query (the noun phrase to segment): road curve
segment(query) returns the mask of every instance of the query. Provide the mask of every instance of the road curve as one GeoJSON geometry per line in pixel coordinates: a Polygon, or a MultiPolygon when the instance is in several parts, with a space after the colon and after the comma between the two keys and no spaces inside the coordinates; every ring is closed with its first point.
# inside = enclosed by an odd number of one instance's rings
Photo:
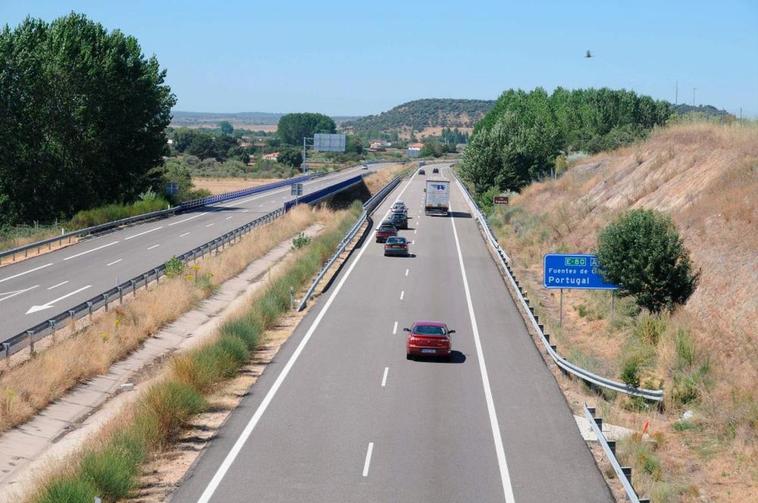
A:
{"type": "Polygon", "coordinates": [[[397,196],[409,204],[410,230],[400,232],[412,241],[412,258],[385,258],[381,246],[369,239],[352,256],[327,294],[320,298],[195,465],[170,500],[178,502],[317,502],[350,501],[393,502],[609,502],[613,500],[558,386],[533,343],[457,187],[452,183],[452,218],[423,216],[423,177],[417,175],[397,188],[375,215],[383,215],[397,196]],[[406,360],[402,328],[419,319],[439,319],[456,329],[453,344],[456,351],[451,362],[406,360]]]}
{"type": "MultiPolygon", "coordinates": [[[[0,267],[0,341],[3,341],[116,285],[164,263],[173,256],[180,255],[227,232],[278,208],[291,198],[290,187],[286,186],[187,212],[168,218],[138,224],[82,241],[74,245],[14,264],[0,267]]],[[[304,195],[365,172],[360,166],[304,182],[304,195]]],[[[378,169],[382,165],[370,165],[371,170],[378,169]]]]}

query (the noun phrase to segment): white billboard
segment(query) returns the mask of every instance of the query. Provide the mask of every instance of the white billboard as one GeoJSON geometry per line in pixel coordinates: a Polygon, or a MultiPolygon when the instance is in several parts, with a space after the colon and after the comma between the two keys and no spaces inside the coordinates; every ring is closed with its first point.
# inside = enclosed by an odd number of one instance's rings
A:
{"type": "Polygon", "coordinates": [[[313,147],[315,151],[330,152],[344,152],[346,147],[346,134],[331,134],[315,133],[313,147]]]}

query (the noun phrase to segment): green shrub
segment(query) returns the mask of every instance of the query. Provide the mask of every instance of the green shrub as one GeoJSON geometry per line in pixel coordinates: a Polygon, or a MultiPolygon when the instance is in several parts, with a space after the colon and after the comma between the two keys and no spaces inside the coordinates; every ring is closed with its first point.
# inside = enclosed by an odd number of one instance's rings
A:
{"type": "Polygon", "coordinates": [[[694,364],[695,358],[695,345],[694,341],[688,332],[680,328],[677,332],[675,339],[675,343],[677,358],[677,366],[680,368],[688,367],[694,364]]]}
{"type": "Polygon", "coordinates": [[[97,495],[96,489],[90,481],[74,477],[63,477],[55,480],[48,484],[37,501],[37,503],[92,503],[97,495]]]}
{"type": "Polygon", "coordinates": [[[657,316],[643,315],[638,318],[635,324],[633,334],[634,336],[644,343],[656,346],[666,329],[666,322],[657,316]]]}
{"type": "Polygon", "coordinates": [[[185,263],[177,258],[178,257],[174,256],[166,262],[164,266],[166,276],[170,278],[175,277],[180,275],[184,272],[185,268],[185,263]]]}
{"type": "Polygon", "coordinates": [[[640,386],[640,374],[642,365],[640,360],[636,355],[632,355],[625,359],[622,364],[620,377],[622,381],[628,385],[636,388],[640,386]]]}
{"type": "Polygon", "coordinates": [[[180,426],[191,416],[200,412],[205,408],[205,401],[199,393],[187,384],[176,381],[169,380],[154,385],[146,394],[139,406],[138,416],[144,417],[147,425],[151,426],[154,431],[148,433],[158,442],[162,442],[172,437],[178,431],[180,426]]]}
{"type": "Polygon", "coordinates": [[[138,467],[137,460],[126,450],[117,446],[108,446],[103,450],[85,455],[82,460],[81,469],[82,477],[91,481],[97,489],[99,495],[107,501],[114,501],[125,498],[134,486],[135,482],[135,475],[138,467]]]}
{"type": "Polygon", "coordinates": [[[234,336],[244,341],[248,349],[254,349],[258,344],[262,331],[262,327],[256,318],[249,314],[244,317],[229,321],[224,323],[220,329],[221,334],[234,336]]]}
{"type": "Polygon", "coordinates": [[[665,308],[671,310],[677,305],[685,303],[697,286],[699,273],[693,273],[688,253],[670,217],[652,210],[636,209],[626,213],[607,226],[599,235],[598,257],[604,275],[608,281],[619,285],[621,294],[634,296],[639,306],[657,314],[665,308]]]}
{"type": "Polygon", "coordinates": [[[295,250],[299,249],[309,244],[312,239],[301,231],[292,241],[292,248],[295,250]]]}
{"type": "Polygon", "coordinates": [[[78,229],[98,225],[109,222],[143,214],[165,209],[169,206],[168,200],[156,196],[155,198],[137,201],[131,204],[112,204],[87,210],[83,210],[75,214],[70,221],[67,228],[78,229]]]}

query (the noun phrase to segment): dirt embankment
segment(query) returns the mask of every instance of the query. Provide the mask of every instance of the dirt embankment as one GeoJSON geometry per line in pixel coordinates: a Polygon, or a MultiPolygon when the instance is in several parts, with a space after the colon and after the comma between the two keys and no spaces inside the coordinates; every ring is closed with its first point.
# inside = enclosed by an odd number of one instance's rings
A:
{"type": "Polygon", "coordinates": [[[609,414],[637,429],[648,418],[660,434],[657,453],[663,471],[649,470],[647,479],[639,481],[661,501],[748,501],[758,486],[758,470],[755,465],[758,421],[758,401],[755,384],[758,380],[758,295],[754,285],[758,282],[758,128],[749,126],[721,126],[710,124],[685,124],[654,131],[647,140],[636,145],[580,160],[558,179],[533,184],[513,199],[511,208],[499,209],[491,219],[502,242],[557,339],[560,351],[579,363],[618,379],[621,362],[629,351],[639,350],[639,335],[652,326],[662,336],[648,351],[647,383],[662,383],[667,395],[664,413],[636,408],[621,399],[610,400],[609,414]],[[611,320],[608,295],[600,292],[569,291],[565,299],[563,328],[558,328],[558,293],[542,289],[542,254],[550,252],[589,252],[596,249],[598,232],[619,213],[632,208],[647,208],[669,213],[679,230],[696,269],[702,270],[699,286],[686,305],[657,323],[645,325],[644,314],[634,314],[629,300],[618,302],[615,320],[611,320]],[[680,420],[685,410],[694,414],[689,421],[680,420]],[[692,343],[692,352],[682,345],[692,343]]]}

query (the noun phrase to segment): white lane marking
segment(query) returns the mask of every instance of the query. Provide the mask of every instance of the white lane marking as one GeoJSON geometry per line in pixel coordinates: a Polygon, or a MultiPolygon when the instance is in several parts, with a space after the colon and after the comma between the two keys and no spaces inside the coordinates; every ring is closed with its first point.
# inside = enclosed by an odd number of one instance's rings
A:
{"type": "Polygon", "coordinates": [[[81,292],[91,287],[91,285],[87,285],[79,289],[64,295],[56,299],[50,301],[42,305],[32,305],[28,311],[24,314],[29,314],[46,309],[52,307],[57,302],[76,294],[81,292]]]}
{"type": "Polygon", "coordinates": [[[230,220],[232,217],[233,216],[229,216],[224,220],[230,220]]]}
{"type": "Polygon", "coordinates": [[[451,222],[464,286],[464,290],[477,354],[482,382],[484,390],[490,423],[493,436],[503,490],[506,503],[511,503],[515,502],[501,435],[485,362],[475,314],[458,236],[455,224],[455,218],[450,218],[451,222]]]}
{"type": "Polygon", "coordinates": [[[214,223],[210,223],[205,226],[207,228],[212,226],[216,224],[214,223]]]}
{"type": "Polygon", "coordinates": [[[97,251],[104,248],[109,247],[118,243],[120,242],[118,241],[114,241],[112,242],[104,245],[70,256],[63,259],[65,261],[67,261],[71,259],[97,251]]]}
{"type": "Polygon", "coordinates": [[[163,228],[163,226],[160,226],[149,230],[138,233],[125,238],[125,240],[129,240],[152,232],[159,230],[163,228]]]}
{"type": "Polygon", "coordinates": [[[123,259],[121,258],[106,264],[107,266],[111,266],[116,264],[122,261],[123,259]]]}
{"type": "Polygon", "coordinates": [[[160,244],[157,244],[153,245],[147,248],[147,250],[151,250],[156,248],[160,246],[160,244]]]}
{"type": "Polygon", "coordinates": [[[1,293],[0,294],[0,302],[24,293],[34,289],[38,287],[40,285],[34,285],[34,286],[24,289],[20,290],[1,293]]]}
{"type": "Polygon", "coordinates": [[[405,272],[405,276],[407,277],[409,273],[409,269],[406,269],[405,272]]]}
{"type": "Polygon", "coordinates": [[[249,211],[249,209],[246,209],[242,210],[242,213],[248,213],[249,211]]]}
{"type": "Polygon", "coordinates": [[[405,299],[404,298],[404,292],[405,294],[404,289],[402,292],[401,290],[400,299],[401,300],[405,299]]]}
{"type": "Polygon", "coordinates": [[[67,280],[60,283],[54,285],[47,288],[47,290],[51,290],[69,283],[69,280],[67,280]]]}
{"type": "Polygon", "coordinates": [[[22,276],[53,265],[52,263],[48,263],[48,264],[43,265],[18,274],[1,279],[0,278],[0,283],[22,276]]]}
{"type": "Polygon", "coordinates": [[[414,229],[414,234],[417,234],[417,229],[414,229]]]}
{"type": "MultiPolygon", "coordinates": [[[[347,280],[369,246],[364,245],[341,279],[338,283],[300,342],[251,418],[199,498],[197,503],[208,503],[258,423],[260,419],[273,399],[292,368],[325,315],[347,280]]],[[[415,172],[395,200],[396,203],[416,176],[415,172]]],[[[374,231],[367,242],[373,242],[374,231]]]]}
{"type": "Polygon", "coordinates": [[[184,237],[190,234],[192,232],[188,232],[184,233],[179,236],[180,238],[183,237],[184,237]]]}
{"type": "Polygon", "coordinates": [[[392,333],[395,334],[397,333],[398,323],[399,322],[395,321],[393,327],[392,333]]]}
{"type": "Polygon", "coordinates": [[[362,475],[363,477],[367,477],[369,472],[371,458],[373,450],[374,444],[373,442],[369,442],[368,446],[365,460],[362,475]]]}
{"type": "Polygon", "coordinates": [[[381,387],[385,387],[388,375],[388,372],[389,368],[387,367],[385,367],[381,383],[381,387]]]}
{"type": "Polygon", "coordinates": [[[203,212],[179,221],[173,222],[168,224],[168,226],[171,226],[183,223],[194,219],[203,216],[207,214],[209,212],[203,212]]]}

